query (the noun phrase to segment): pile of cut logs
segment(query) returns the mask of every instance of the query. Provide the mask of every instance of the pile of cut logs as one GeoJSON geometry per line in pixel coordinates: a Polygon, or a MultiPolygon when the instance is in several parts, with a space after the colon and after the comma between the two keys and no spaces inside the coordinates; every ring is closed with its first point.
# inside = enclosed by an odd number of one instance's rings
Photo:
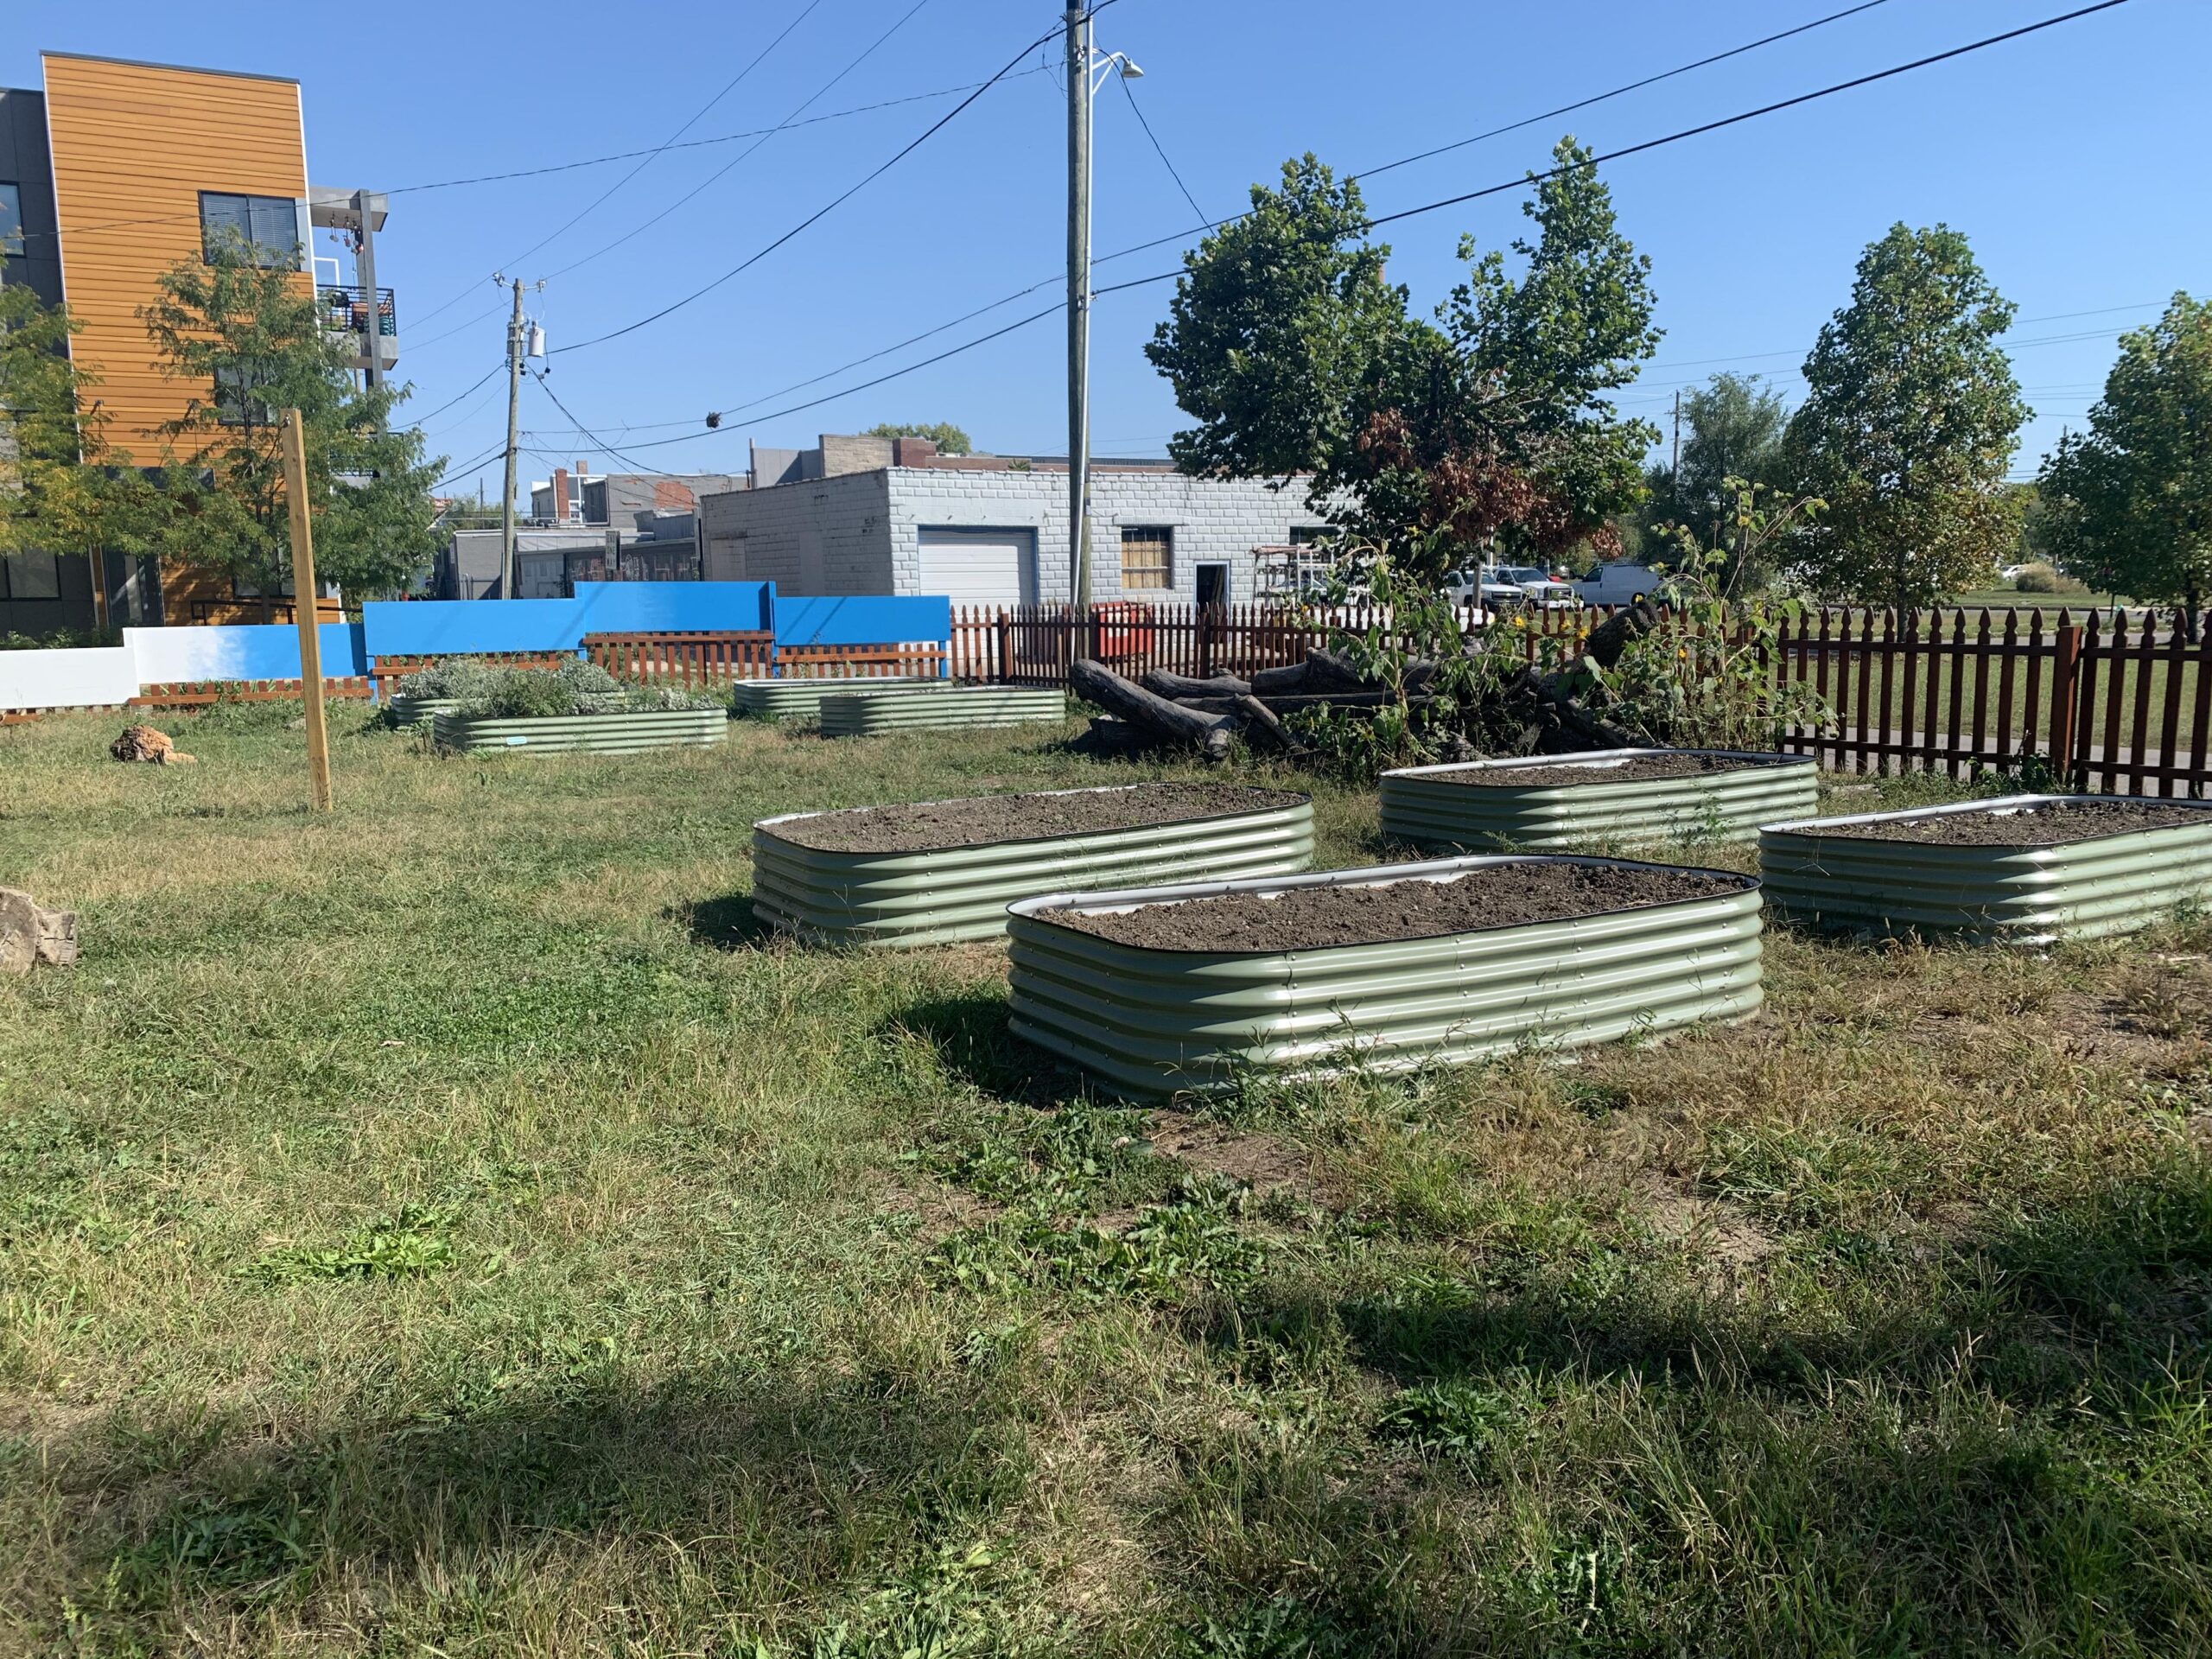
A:
{"type": "MultiPolygon", "coordinates": [[[[1303,749],[1284,717],[1318,707],[1357,713],[1396,704],[1400,694],[1364,677],[1341,653],[1313,648],[1300,664],[1259,671],[1248,679],[1224,674],[1203,679],[1152,669],[1133,681],[1093,658],[1080,658],[1070,666],[1070,684],[1076,694],[1107,712],[1092,724],[1101,747],[1130,748],[1166,746],[1197,749],[1210,761],[1224,760],[1238,735],[1260,750],[1296,757],[1303,749]]],[[[1582,709],[1577,696],[1589,683],[1586,664],[1611,668],[1630,642],[1649,632],[1661,617],[1647,602],[1619,611],[1592,632],[1578,658],[1549,673],[1528,668],[1500,686],[1481,723],[1494,753],[1540,753],[1633,746],[1634,738],[1582,709]]],[[[1439,664],[1416,661],[1405,671],[1403,696],[1415,721],[1428,721],[1461,712],[1430,691],[1439,664]]],[[[1457,734],[1472,759],[1474,747],[1457,734]]]]}

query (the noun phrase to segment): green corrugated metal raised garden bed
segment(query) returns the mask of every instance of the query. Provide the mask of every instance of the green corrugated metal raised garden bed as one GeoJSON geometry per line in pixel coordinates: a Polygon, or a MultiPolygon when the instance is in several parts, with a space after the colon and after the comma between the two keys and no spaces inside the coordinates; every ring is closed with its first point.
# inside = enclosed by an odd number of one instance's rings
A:
{"type": "Polygon", "coordinates": [[[918,677],[887,677],[879,679],[823,678],[760,678],[739,680],[734,688],[733,706],[741,714],[770,719],[817,718],[823,696],[896,691],[945,687],[941,678],[918,677]]]}
{"type": "Polygon", "coordinates": [[[1066,696],[1061,690],[1008,686],[976,686],[880,693],[849,692],[823,696],[819,708],[823,736],[861,735],[898,731],[968,727],[987,728],[1065,720],[1066,696]]]}
{"type": "MultiPolygon", "coordinates": [[[[1294,1077],[1468,1062],[1524,1046],[1573,1047],[1751,1015],[1763,1001],[1759,883],[1748,876],[1612,859],[1478,855],[1297,877],[1025,898],[1010,908],[1011,1026],[1015,1033],[1140,1096],[1229,1086],[1250,1070],[1294,1077]],[[1052,916],[1106,918],[1225,898],[1245,905],[1305,890],[1370,888],[1382,905],[1403,904],[1402,883],[1449,883],[1469,874],[1494,882],[1562,879],[1602,884],[1632,897],[1625,905],[1562,918],[1466,926],[1424,936],[1379,938],[1314,931],[1313,944],[1255,949],[1172,948],[1101,937],[1052,916]],[[1565,866],[1586,874],[1536,877],[1536,868],[1565,866]],[[1655,901],[1633,902],[1637,887],[1648,885],[1655,901]]],[[[1233,944],[1244,934],[1196,912],[1181,926],[1233,944]]]]}
{"type": "Polygon", "coordinates": [[[1919,933],[1981,943],[2041,946],[2062,938],[2088,938],[2138,930],[2212,897],[2212,802],[2024,795],[1927,809],[1770,823],[1760,833],[1760,863],[1770,903],[1783,914],[1829,929],[1884,936],[1919,933]],[[1941,839],[1967,833],[1975,838],[1961,843],[1941,839]]]}
{"type": "Polygon", "coordinates": [[[1811,757],[1710,750],[1628,749],[1595,753],[1510,759],[1401,769],[1385,772],[1380,781],[1381,830],[1386,836],[1429,848],[1508,847],[1550,851],[1592,843],[1624,844],[1697,838],[1723,842],[1750,842],[1762,823],[1818,810],[1818,768],[1811,757]]]}
{"type": "Polygon", "coordinates": [[[460,700],[456,698],[431,698],[394,694],[389,702],[390,717],[395,726],[404,728],[413,726],[440,715],[452,714],[459,706],[460,700]]]}
{"type": "Polygon", "coordinates": [[[718,708],[530,718],[467,717],[442,713],[435,718],[434,734],[438,747],[463,752],[519,751],[532,753],[577,752],[626,753],[673,747],[706,746],[728,739],[728,712],[718,708]]]}
{"type": "MultiPolygon", "coordinates": [[[[918,946],[1000,937],[1006,930],[1007,904],[1027,895],[1062,887],[1161,880],[1178,874],[1233,877],[1295,873],[1312,861],[1315,834],[1310,796],[1226,785],[1140,785],[933,803],[879,810],[918,813],[985,809],[1045,818],[1058,811],[1099,817],[1107,826],[1068,833],[1017,835],[950,845],[841,849],[805,844],[800,837],[836,827],[833,821],[870,814],[792,814],[762,821],[754,826],[754,911],[770,925],[818,942],[855,945],[918,946]]],[[[918,832],[889,837],[917,843],[945,837],[918,832]]]]}

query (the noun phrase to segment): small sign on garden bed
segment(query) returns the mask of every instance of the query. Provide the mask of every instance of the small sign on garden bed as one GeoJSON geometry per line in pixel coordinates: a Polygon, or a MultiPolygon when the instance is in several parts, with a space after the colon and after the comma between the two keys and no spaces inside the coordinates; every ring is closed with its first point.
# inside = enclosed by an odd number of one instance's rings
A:
{"type": "Polygon", "coordinates": [[[978,798],[779,817],[754,825],[755,910],[774,926],[819,942],[871,945],[919,945],[996,937],[1005,931],[1007,905],[1039,891],[1203,874],[1227,877],[1292,873],[1311,862],[1314,836],[1309,795],[1226,785],[1166,783],[978,798]]]}
{"type": "Polygon", "coordinates": [[[1770,901],[1782,913],[1822,927],[1879,935],[1921,933],[1982,942],[2033,945],[2135,931],[2212,897],[2212,803],[2132,798],[2024,795],[1928,809],[1770,823],[1760,831],[1760,860],[1770,901]]]}
{"type": "Polygon", "coordinates": [[[1384,772],[1380,784],[1381,827],[1385,836],[1429,848],[1512,847],[1544,851],[1596,843],[1624,845],[1693,838],[1727,843],[1751,841],[1761,823],[1818,810],[1818,766],[1811,757],[1718,750],[1621,749],[1582,754],[1498,760],[1400,769],[1384,772]]]}
{"type": "Polygon", "coordinates": [[[1010,922],[1012,1025],[1016,1033],[1137,1095],[1226,1087],[1249,1069],[1303,1075],[1470,1061],[1528,1044],[1573,1047],[1749,1015],[1763,1000],[1758,881],[1727,872],[1599,858],[1472,856],[1290,878],[1045,895],[1014,904],[1010,922]]]}

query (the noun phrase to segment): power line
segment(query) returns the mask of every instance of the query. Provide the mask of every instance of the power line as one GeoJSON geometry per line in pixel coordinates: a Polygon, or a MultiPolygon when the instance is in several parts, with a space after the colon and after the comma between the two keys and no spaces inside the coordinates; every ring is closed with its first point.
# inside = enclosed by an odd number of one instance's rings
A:
{"type": "Polygon", "coordinates": [[[1845,19],[1886,3],[1888,0],[1863,0],[1863,3],[1792,28],[1626,84],[1614,89],[1457,141],[1405,156],[1347,176],[1354,180],[1368,178],[1498,137],[1596,105],[1845,19]]]}
{"type": "MultiPolygon", "coordinates": [[[[702,193],[758,151],[779,129],[772,129],[690,190],[649,219],[602,246],[551,273],[555,277],[569,273],[626,244],[702,193]]],[[[856,69],[904,27],[930,0],[915,0],[911,8],[791,112],[796,117],[856,69]]]]}
{"type": "MultiPolygon", "coordinates": [[[[535,167],[393,188],[386,194],[410,194],[505,181],[582,169],[652,155],[713,147],[761,137],[922,101],[952,96],[980,88],[985,83],[966,83],[958,86],[893,98],[805,118],[786,119],[771,126],[666,144],[650,149],[639,149],[535,167]]],[[[1006,77],[1010,80],[1045,72],[1043,65],[1006,77]]]]}
{"type": "MultiPolygon", "coordinates": [[[[930,127],[845,191],[734,267],[677,301],[632,322],[561,350],[567,353],[584,349],[635,332],[703,297],[792,239],[899,162],[957,117],[1026,59],[1028,53],[1060,31],[1056,28],[1028,42],[999,70],[930,127]]],[[[1116,1],[1101,0],[1091,15],[1116,1]]]]}
{"type": "MultiPolygon", "coordinates": [[[[1118,78],[1133,111],[1162,163],[1192,212],[1202,219],[1205,217],[1205,210],[1199,207],[1155,135],[1135,95],[1131,79],[1125,75],[1118,78]]],[[[1885,0],[1870,0],[1870,3],[1883,3],[1885,0]]]]}
{"type": "MultiPolygon", "coordinates": [[[[2097,0],[2096,3],[1900,65],[1746,111],[1506,182],[1382,215],[1366,221],[1364,230],[1536,183],[1571,172],[1592,168],[1605,162],[1641,153],[1943,61],[2123,4],[2127,0],[2097,0]]],[[[918,363],[806,403],[757,417],[747,424],[759,424],[888,382],[993,340],[1064,308],[1058,304],[918,363]]],[[[1186,273],[1176,269],[1093,289],[1095,297],[1172,280],[1186,273]]],[[[707,434],[698,433],[632,447],[649,448],[695,441],[707,434]]],[[[2026,344],[2061,343],[2072,336],[2056,336],[2026,344]]]]}
{"type": "Polygon", "coordinates": [[[416,418],[413,424],[419,428],[426,422],[435,417],[476,391],[505,367],[505,362],[496,364],[477,382],[436,409],[416,418]]]}
{"type": "Polygon", "coordinates": [[[593,440],[599,449],[646,472],[665,476],[671,475],[634,458],[608,442],[596,433],[583,425],[551,388],[546,371],[532,371],[533,378],[561,412],[576,424],[576,429],[593,440]]]}

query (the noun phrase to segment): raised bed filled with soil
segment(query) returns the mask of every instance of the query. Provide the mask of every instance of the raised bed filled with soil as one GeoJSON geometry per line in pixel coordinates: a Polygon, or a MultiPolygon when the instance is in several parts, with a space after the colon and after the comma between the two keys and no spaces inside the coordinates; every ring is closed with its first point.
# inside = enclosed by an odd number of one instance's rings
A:
{"type": "Polygon", "coordinates": [[[396,693],[389,700],[390,716],[394,725],[404,728],[411,727],[441,715],[450,715],[460,707],[460,699],[425,697],[396,693]]]}
{"type": "Polygon", "coordinates": [[[554,717],[504,718],[437,714],[434,725],[435,741],[440,748],[465,752],[518,751],[531,753],[583,752],[626,753],[673,747],[706,746],[728,739],[728,711],[718,707],[702,709],[615,713],[554,717]]]}
{"type": "Polygon", "coordinates": [[[2212,896],[2212,804],[2126,798],[2024,795],[1928,809],[1771,823],[1760,833],[1760,861],[1769,900],[1780,912],[1824,928],[1885,936],[1920,933],[1982,942],[2032,945],[2133,931],[2212,896]]]}
{"type": "Polygon", "coordinates": [[[1759,882],[1737,874],[1605,858],[1477,855],[1304,876],[1036,896],[1011,906],[1011,1027],[1017,1034],[1138,1096],[1224,1087],[1249,1071],[1300,1076],[1470,1062],[1524,1046],[1570,1048],[1750,1015],[1763,1001],[1759,882]]]}
{"type": "Polygon", "coordinates": [[[1722,842],[1750,842],[1762,824],[1818,810],[1818,768],[1812,757],[1710,750],[1628,749],[1577,755],[1510,759],[1401,769],[1383,773],[1380,783],[1381,828],[1384,836],[1429,848],[1513,848],[1547,851],[1599,843],[1623,845],[1700,838],[1722,842]]]}
{"type": "Polygon", "coordinates": [[[966,727],[988,728],[1065,720],[1066,696],[1061,690],[1011,686],[972,686],[921,690],[841,691],[823,696],[820,702],[821,733],[825,737],[966,727]]]}
{"type": "Polygon", "coordinates": [[[1007,905],[1029,894],[1076,887],[1113,886],[1195,874],[1223,878],[1294,873],[1310,864],[1313,849],[1312,798],[1303,794],[1215,784],[1151,784],[1129,786],[1009,795],[779,817],[754,825],[754,911],[771,925],[818,942],[858,945],[915,946],[999,937],[1006,931],[1007,905]]]}
{"type": "Polygon", "coordinates": [[[823,696],[830,695],[873,694],[915,689],[946,689],[946,683],[938,677],[888,677],[878,679],[824,678],[756,678],[736,681],[732,702],[736,713],[766,719],[804,719],[819,717],[823,696]]]}

